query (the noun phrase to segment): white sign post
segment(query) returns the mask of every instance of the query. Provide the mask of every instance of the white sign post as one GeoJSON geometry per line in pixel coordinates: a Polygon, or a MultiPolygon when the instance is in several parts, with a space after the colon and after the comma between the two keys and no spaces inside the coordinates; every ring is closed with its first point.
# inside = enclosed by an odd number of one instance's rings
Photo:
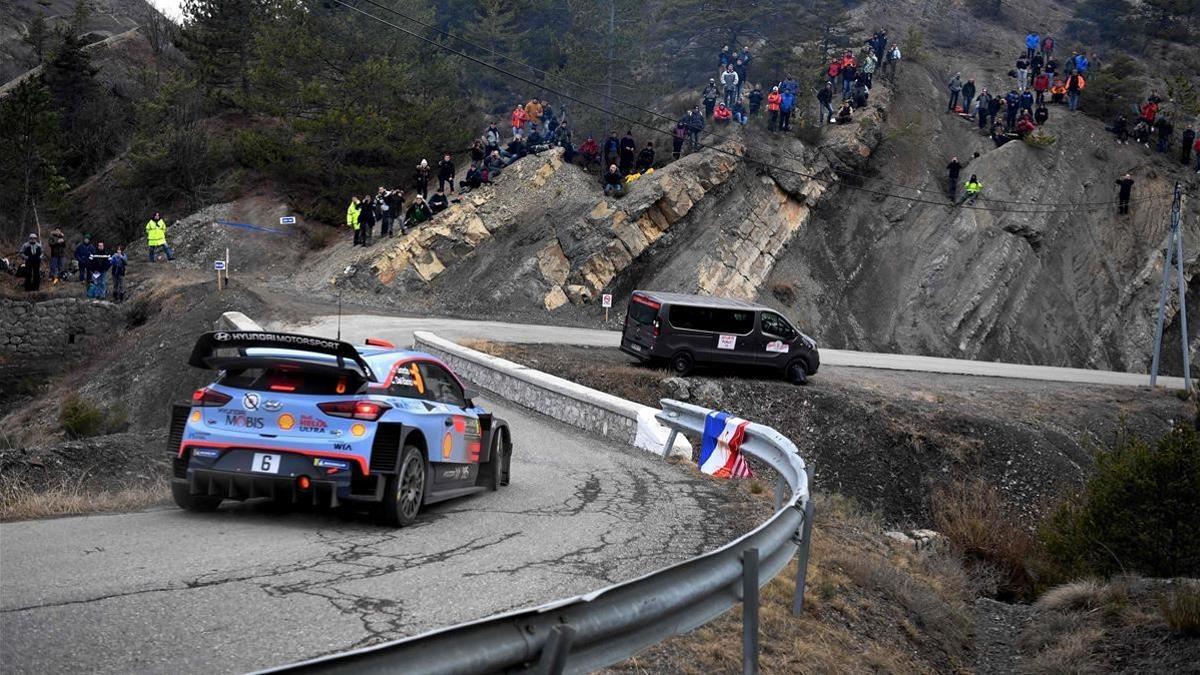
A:
{"type": "Polygon", "coordinates": [[[217,260],[213,262],[213,267],[216,273],[218,290],[223,290],[222,277],[222,271],[226,269],[226,261],[222,260],[217,260]]]}
{"type": "Polygon", "coordinates": [[[612,306],[613,300],[612,294],[602,294],[602,306],[605,310],[605,322],[607,323],[609,320],[609,310],[612,306]]]}
{"type": "Polygon", "coordinates": [[[285,216],[284,217],[280,217],[279,221],[280,225],[292,225],[296,223],[296,216],[285,216]]]}

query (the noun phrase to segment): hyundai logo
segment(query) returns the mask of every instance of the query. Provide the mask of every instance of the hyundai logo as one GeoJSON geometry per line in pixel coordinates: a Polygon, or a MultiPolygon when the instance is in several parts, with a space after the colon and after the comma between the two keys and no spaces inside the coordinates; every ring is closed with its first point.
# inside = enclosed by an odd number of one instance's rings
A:
{"type": "Polygon", "coordinates": [[[263,403],[263,409],[270,412],[276,412],[282,409],[283,405],[280,401],[276,400],[268,400],[263,403]]]}
{"type": "Polygon", "coordinates": [[[260,400],[258,395],[253,393],[246,393],[243,397],[243,405],[246,410],[257,410],[259,405],[260,400]]]}
{"type": "Polygon", "coordinates": [[[229,340],[229,333],[225,332],[219,332],[214,335],[214,339],[217,341],[225,341],[229,340]]]}

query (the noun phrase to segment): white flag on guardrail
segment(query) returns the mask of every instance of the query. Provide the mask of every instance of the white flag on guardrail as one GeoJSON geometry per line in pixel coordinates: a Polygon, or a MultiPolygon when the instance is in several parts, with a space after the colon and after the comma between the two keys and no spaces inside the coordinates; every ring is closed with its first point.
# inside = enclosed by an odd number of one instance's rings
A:
{"type": "Polygon", "coordinates": [[[698,460],[700,470],[704,473],[718,477],[728,478],[732,477],[743,478],[752,476],[751,471],[740,451],[748,422],[724,412],[712,411],[706,417],[701,449],[698,460]]]}

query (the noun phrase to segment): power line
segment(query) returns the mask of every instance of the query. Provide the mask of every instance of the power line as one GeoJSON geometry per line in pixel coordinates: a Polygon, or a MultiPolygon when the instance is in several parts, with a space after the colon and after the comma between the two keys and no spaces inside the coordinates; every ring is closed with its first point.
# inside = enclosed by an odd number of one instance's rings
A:
{"type": "MultiPolygon", "coordinates": [[[[433,46],[537,88],[543,89],[565,99],[656,133],[670,136],[670,133],[641,121],[607,109],[507,70],[465,52],[443,44],[363,10],[343,0],[330,1],[433,46]]],[[[937,206],[947,206],[946,202],[898,195],[812,174],[754,159],[721,147],[699,143],[698,145],[732,157],[814,181],[838,185],[875,195],[937,206]]],[[[1072,203],[1068,205],[1080,208],[1060,209],[1010,209],[960,204],[958,208],[968,210],[1013,213],[1080,213],[1110,208],[1114,202],[1096,203],[1072,203]]],[[[388,11],[395,11],[372,0],[362,1],[388,11]]],[[[1156,195],[1130,201],[1144,201],[1157,198],[1156,195]]],[[[656,116],[665,117],[659,113],[650,112],[656,116]]]]}
{"type": "MultiPolygon", "coordinates": [[[[562,75],[555,74],[472,41],[374,0],[361,0],[366,3],[400,17],[443,36],[460,42],[495,57],[525,68],[546,78],[559,81],[605,99],[611,104],[615,103],[672,122],[676,121],[672,116],[612,96],[610,79],[608,93],[599,92],[593,87],[572,80],[562,75]]],[[[1100,202],[1043,202],[1034,204],[1026,201],[997,199],[979,196],[978,201],[1000,204],[1014,204],[1028,206],[1109,206],[1118,204],[1119,200],[1100,202]]],[[[836,165],[833,170],[843,177],[852,177],[868,180],[920,193],[928,188],[907,185],[861,174],[836,165]]],[[[708,135],[725,142],[739,142],[746,146],[774,154],[777,149],[748,143],[711,131],[708,135]]],[[[782,156],[803,163],[803,158],[781,150],[782,156]]],[[[1150,195],[1141,199],[1171,197],[1166,193],[1150,195]]],[[[812,180],[828,182],[839,182],[811,175],[812,180]]],[[[552,91],[543,85],[534,85],[552,91]]]]}

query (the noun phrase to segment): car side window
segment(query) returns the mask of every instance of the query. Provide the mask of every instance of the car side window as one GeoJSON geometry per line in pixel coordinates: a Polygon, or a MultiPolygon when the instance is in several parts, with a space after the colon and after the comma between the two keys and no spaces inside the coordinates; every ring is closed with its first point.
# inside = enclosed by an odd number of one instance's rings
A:
{"type": "Polygon", "coordinates": [[[465,395],[462,388],[455,378],[446,370],[437,364],[422,362],[419,366],[419,371],[423,379],[428,399],[461,407],[466,407],[465,395]]]}
{"type": "Polygon", "coordinates": [[[764,333],[790,340],[796,337],[797,333],[785,319],[776,313],[770,312],[763,312],[761,315],[761,325],[764,333]]]}
{"type": "Polygon", "coordinates": [[[427,383],[416,362],[409,362],[395,367],[391,379],[388,385],[388,394],[394,396],[417,399],[429,399],[427,383]]]}

